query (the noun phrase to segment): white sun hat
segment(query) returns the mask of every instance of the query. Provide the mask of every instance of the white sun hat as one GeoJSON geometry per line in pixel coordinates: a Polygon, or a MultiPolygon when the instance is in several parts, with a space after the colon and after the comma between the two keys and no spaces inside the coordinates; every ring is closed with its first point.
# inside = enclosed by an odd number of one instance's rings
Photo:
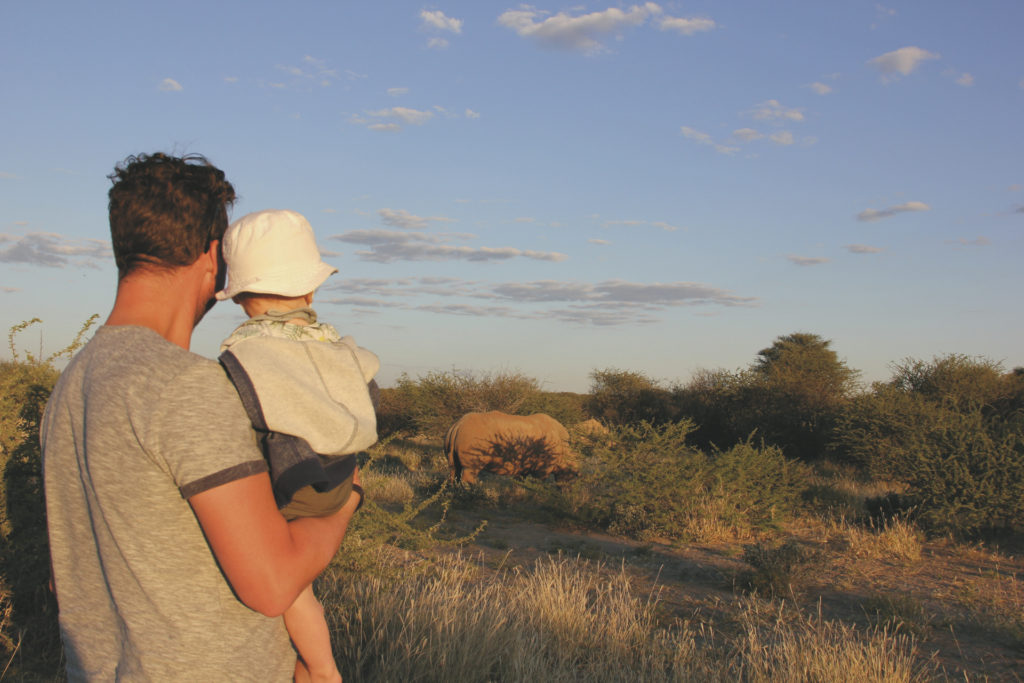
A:
{"type": "Polygon", "coordinates": [[[227,284],[225,289],[216,293],[216,300],[227,300],[242,292],[297,297],[314,291],[337,269],[322,261],[311,225],[302,214],[287,210],[265,210],[248,214],[231,224],[225,233],[222,244],[224,258],[227,264],[227,284]]]}

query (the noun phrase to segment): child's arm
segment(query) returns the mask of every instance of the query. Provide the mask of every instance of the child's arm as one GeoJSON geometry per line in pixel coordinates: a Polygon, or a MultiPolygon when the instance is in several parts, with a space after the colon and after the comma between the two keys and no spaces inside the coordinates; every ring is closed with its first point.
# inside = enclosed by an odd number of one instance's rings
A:
{"type": "Polygon", "coordinates": [[[296,664],[296,681],[308,674],[310,681],[340,683],[342,679],[335,662],[328,628],[322,607],[309,585],[284,613],[284,620],[289,635],[305,666],[305,672],[300,667],[300,663],[296,664]]]}

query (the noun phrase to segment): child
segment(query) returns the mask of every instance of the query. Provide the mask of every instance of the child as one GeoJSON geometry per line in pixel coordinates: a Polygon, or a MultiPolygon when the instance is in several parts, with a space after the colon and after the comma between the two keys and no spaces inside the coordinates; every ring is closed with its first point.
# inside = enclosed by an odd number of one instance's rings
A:
{"type": "MultiPolygon", "coordinates": [[[[231,299],[241,305],[250,319],[238,327],[221,345],[221,361],[233,380],[261,441],[269,466],[277,504],[286,518],[328,515],[343,506],[354,489],[362,497],[354,454],[372,445],[377,439],[372,380],[380,365],[376,355],[355,345],[351,337],[341,337],[331,325],[319,322],[311,306],[314,292],[336,269],[321,261],[311,226],[303,216],[293,211],[269,210],[249,214],[230,225],[223,238],[223,252],[227,267],[227,288],[215,294],[218,300],[231,299]]],[[[313,681],[340,681],[322,608],[309,586],[284,614],[286,628],[313,681]]],[[[296,663],[297,681],[305,678],[301,663],[296,663]]]]}

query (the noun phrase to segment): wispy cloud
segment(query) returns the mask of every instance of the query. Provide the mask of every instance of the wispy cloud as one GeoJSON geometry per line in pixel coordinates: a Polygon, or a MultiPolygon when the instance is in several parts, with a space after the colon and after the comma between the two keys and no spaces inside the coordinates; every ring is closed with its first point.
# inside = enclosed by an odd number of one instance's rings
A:
{"type": "Polygon", "coordinates": [[[424,111],[403,107],[393,107],[389,109],[380,110],[371,113],[371,116],[395,118],[407,124],[414,125],[422,125],[434,117],[434,113],[430,111],[424,111]]]}
{"type": "Polygon", "coordinates": [[[741,128],[733,131],[732,136],[735,139],[744,142],[748,142],[760,139],[764,137],[764,135],[756,130],[751,128],[741,128]]]}
{"type": "Polygon", "coordinates": [[[429,234],[418,232],[401,232],[381,230],[357,230],[334,236],[330,239],[370,246],[371,250],[357,251],[356,255],[362,260],[381,263],[391,263],[397,261],[438,261],[461,260],[476,262],[504,261],[516,258],[525,258],[534,260],[556,262],[563,261],[568,257],[563,253],[520,249],[513,247],[475,247],[448,244],[454,239],[472,237],[465,235],[429,234]]]}
{"type": "Polygon", "coordinates": [[[699,144],[706,145],[713,147],[717,152],[729,155],[739,151],[739,147],[725,145],[715,142],[709,134],[697,130],[688,126],[681,126],[681,132],[684,137],[699,144]]]}
{"type": "MultiPolygon", "coordinates": [[[[306,54],[297,64],[276,64],[275,69],[278,76],[271,80],[261,81],[261,85],[275,89],[286,90],[310,91],[316,88],[327,88],[339,77],[339,72],[335,69],[330,67],[325,60],[306,54]],[[277,80],[281,76],[285,76],[284,80],[277,80]]],[[[354,79],[360,77],[352,72],[345,72],[347,78],[354,79]]]]}
{"type": "Polygon", "coordinates": [[[393,88],[388,88],[386,92],[390,96],[395,97],[405,95],[409,93],[409,88],[405,87],[391,87],[393,88]]]}
{"type": "Polygon", "coordinates": [[[824,83],[820,82],[814,82],[808,85],[812,90],[816,93],[820,95],[825,95],[830,93],[834,90],[832,87],[824,83]]]}
{"type": "Polygon", "coordinates": [[[400,228],[421,230],[427,227],[429,223],[434,222],[451,223],[453,219],[441,216],[424,217],[415,215],[403,209],[397,209],[383,208],[378,210],[378,215],[384,224],[400,228]]]}
{"type": "Polygon", "coordinates": [[[325,286],[324,302],[366,307],[388,307],[464,316],[556,320],[573,324],[604,326],[658,322],[659,313],[669,308],[694,306],[745,307],[758,305],[757,298],[738,296],[729,291],[701,283],[688,282],[646,283],[612,280],[595,283],[551,280],[520,282],[490,283],[449,278],[402,278],[394,280],[374,279],[351,279],[338,281],[325,286]],[[329,298],[334,291],[344,296],[329,298]]]}
{"type": "Polygon", "coordinates": [[[466,118],[471,119],[479,119],[481,116],[481,114],[471,109],[465,109],[465,114],[466,118]]]}
{"type": "Polygon", "coordinates": [[[99,263],[112,260],[111,246],[108,242],[96,239],[75,239],[52,233],[36,232],[20,236],[0,234],[0,262],[51,267],[75,266],[84,267],[98,267],[99,263]]]}
{"type": "Polygon", "coordinates": [[[392,107],[368,112],[366,117],[357,115],[350,117],[349,122],[359,125],[364,125],[371,130],[380,131],[398,131],[402,129],[402,124],[406,124],[419,126],[424,124],[435,116],[434,111],[420,110],[404,107],[392,107]]]}
{"type": "Polygon", "coordinates": [[[942,75],[952,79],[955,84],[962,87],[969,88],[974,85],[974,76],[965,72],[959,72],[954,69],[948,69],[942,73],[942,75]]]}
{"type": "Polygon", "coordinates": [[[626,9],[612,7],[604,10],[573,15],[563,11],[555,14],[525,5],[516,10],[508,10],[499,16],[498,23],[512,30],[518,35],[545,47],[578,51],[588,55],[594,55],[607,51],[605,41],[609,39],[620,39],[625,30],[642,26],[651,19],[661,31],[670,31],[688,36],[712,30],[717,26],[712,19],[704,17],[681,18],[665,15],[662,8],[654,2],[647,2],[641,5],[633,5],[626,9]]]}
{"type": "Polygon", "coordinates": [[[805,120],[802,109],[783,106],[778,100],[772,99],[756,105],[750,113],[752,117],[759,120],[780,121],[792,121],[799,122],[805,120]]]}
{"type": "Polygon", "coordinates": [[[588,243],[601,246],[606,246],[611,245],[611,242],[607,240],[601,239],[591,238],[593,239],[588,239],[588,243]]]}
{"type": "Polygon", "coordinates": [[[18,176],[16,174],[7,172],[0,172],[0,179],[5,180],[11,180],[18,179],[18,176]]]}
{"type": "Polygon", "coordinates": [[[848,252],[856,254],[875,254],[880,253],[884,250],[881,248],[868,245],[858,244],[851,244],[843,246],[848,252]]]}
{"type": "Polygon", "coordinates": [[[20,288],[13,287],[9,287],[5,286],[6,287],[0,287],[0,291],[6,294],[10,294],[15,293],[22,291],[20,288]]]}
{"type": "Polygon", "coordinates": [[[159,91],[172,92],[182,91],[183,89],[182,85],[174,79],[170,78],[164,78],[159,85],[159,91]]]}
{"type": "Polygon", "coordinates": [[[960,247],[967,246],[978,246],[978,247],[991,245],[991,243],[989,239],[983,236],[980,236],[972,240],[962,238],[954,240],[946,240],[944,243],[960,247]]]}
{"type": "Polygon", "coordinates": [[[658,28],[663,31],[674,31],[687,36],[694,35],[695,33],[711,31],[716,27],[716,23],[712,20],[708,18],[687,18],[667,17],[661,18],[658,22],[658,28]]]}
{"type": "Polygon", "coordinates": [[[787,260],[796,265],[803,267],[813,266],[828,263],[830,259],[823,257],[808,257],[796,255],[787,255],[787,260]]]}
{"type": "Polygon", "coordinates": [[[631,220],[619,220],[617,221],[607,221],[603,223],[603,227],[609,228],[620,227],[644,227],[649,226],[668,231],[677,231],[679,227],[663,221],[631,220]]]}
{"type": "Polygon", "coordinates": [[[930,206],[920,201],[909,201],[909,202],[879,210],[871,208],[866,209],[858,213],[856,217],[858,221],[867,222],[871,222],[894,216],[900,213],[909,212],[926,211],[930,210],[930,206]]]}
{"type": "Polygon", "coordinates": [[[780,131],[769,136],[771,141],[779,145],[786,146],[794,144],[794,137],[790,131],[780,131]]]}
{"type": "Polygon", "coordinates": [[[909,46],[875,57],[867,62],[873,66],[881,73],[884,81],[890,81],[902,76],[910,75],[914,71],[925,61],[939,59],[940,55],[915,46],[909,46]]]}

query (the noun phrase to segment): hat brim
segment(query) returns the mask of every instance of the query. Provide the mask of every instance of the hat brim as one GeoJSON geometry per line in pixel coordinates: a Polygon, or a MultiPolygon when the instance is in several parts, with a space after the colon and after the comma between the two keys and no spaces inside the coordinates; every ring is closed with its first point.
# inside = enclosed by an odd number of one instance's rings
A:
{"type": "Polygon", "coordinates": [[[297,278],[294,273],[282,271],[275,273],[268,273],[244,282],[229,282],[227,287],[215,293],[215,298],[220,301],[226,300],[244,292],[256,294],[265,294],[289,297],[297,297],[313,292],[323,284],[331,274],[337,273],[338,269],[322,261],[318,266],[305,277],[297,278]]]}

